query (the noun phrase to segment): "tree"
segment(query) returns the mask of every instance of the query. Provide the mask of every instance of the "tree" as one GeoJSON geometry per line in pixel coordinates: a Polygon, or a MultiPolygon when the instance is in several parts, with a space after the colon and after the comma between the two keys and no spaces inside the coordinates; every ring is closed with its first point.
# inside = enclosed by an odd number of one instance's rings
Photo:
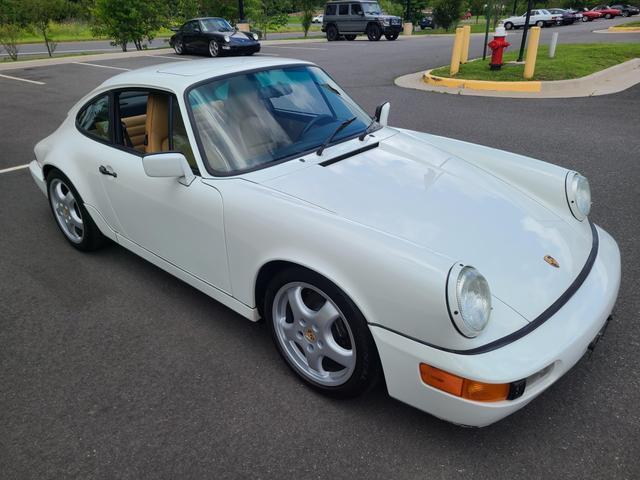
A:
{"type": "Polygon", "coordinates": [[[308,32],[312,22],[313,16],[317,2],[313,0],[301,0],[300,5],[302,11],[302,15],[301,22],[304,33],[305,39],[308,35],[308,32]]]}
{"type": "Polygon", "coordinates": [[[121,46],[123,51],[127,51],[127,42],[133,42],[137,50],[142,50],[144,40],[152,41],[157,31],[163,24],[166,18],[165,3],[160,0],[96,0],[95,6],[93,10],[94,22],[92,29],[95,34],[109,36],[112,40],[111,44],[121,46]]]}
{"type": "Polygon", "coordinates": [[[16,61],[18,58],[19,49],[18,45],[19,36],[20,38],[21,29],[16,23],[6,23],[4,24],[0,24],[0,44],[7,52],[11,60],[16,61]]]}
{"type": "Polygon", "coordinates": [[[26,17],[36,32],[40,34],[43,38],[47,49],[48,55],[51,57],[58,44],[51,39],[50,32],[51,22],[55,20],[60,20],[63,15],[66,6],[63,0],[23,0],[22,4],[25,11],[26,17]]]}
{"type": "Polygon", "coordinates": [[[436,24],[448,30],[452,26],[456,26],[461,16],[462,4],[462,0],[435,0],[433,8],[433,15],[436,24]]]}
{"type": "Polygon", "coordinates": [[[285,26],[288,22],[288,16],[286,12],[290,7],[287,1],[281,0],[252,0],[247,2],[246,6],[249,17],[252,19],[261,31],[264,39],[266,39],[268,30],[271,30],[280,26],[285,26]]]}

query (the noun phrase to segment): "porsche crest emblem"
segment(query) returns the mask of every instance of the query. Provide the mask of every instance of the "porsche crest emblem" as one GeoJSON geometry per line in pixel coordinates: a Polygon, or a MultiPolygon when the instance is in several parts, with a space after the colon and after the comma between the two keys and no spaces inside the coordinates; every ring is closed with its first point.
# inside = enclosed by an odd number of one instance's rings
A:
{"type": "Polygon", "coordinates": [[[557,260],[553,257],[549,255],[545,255],[544,257],[544,261],[550,265],[556,268],[560,268],[558,267],[560,266],[557,260]]]}
{"type": "Polygon", "coordinates": [[[304,335],[307,340],[312,343],[315,342],[316,338],[316,336],[312,329],[310,328],[309,328],[305,331],[304,335]]]}

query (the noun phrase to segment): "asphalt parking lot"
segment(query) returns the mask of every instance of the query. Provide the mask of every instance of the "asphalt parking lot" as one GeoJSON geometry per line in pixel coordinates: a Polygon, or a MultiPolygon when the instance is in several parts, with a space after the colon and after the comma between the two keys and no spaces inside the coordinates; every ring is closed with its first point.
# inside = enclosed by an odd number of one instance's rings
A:
{"type": "MultiPolygon", "coordinates": [[[[115,244],[95,254],[82,254],[69,247],[57,229],[45,199],[24,169],[0,173],[0,478],[404,478],[640,478],[640,413],[637,397],[640,386],[640,299],[640,224],[640,85],[614,95],[563,100],[507,99],[458,96],[401,89],[392,83],[397,76],[448,63],[451,37],[432,37],[394,42],[344,42],[265,47],[262,53],[311,60],[323,67],[369,112],[386,99],[392,103],[390,124],[514,151],[578,170],[590,178],[594,201],[592,219],[616,237],[623,256],[623,279],[615,319],[595,351],[526,408],[485,429],[464,429],[444,422],[389,398],[383,387],[352,401],[337,401],[322,397],[302,385],[279,358],[264,324],[252,324],[211,299],[115,244]]],[[[172,54],[61,65],[0,72],[29,82],[0,76],[0,170],[30,162],[34,144],[57,127],[75,101],[107,78],[128,69],[175,60],[172,54]]],[[[630,35],[592,34],[586,24],[559,30],[563,41],[638,41],[630,35]]],[[[471,57],[480,55],[482,38],[473,36],[471,57]]],[[[547,42],[552,29],[543,31],[547,42]]]]}

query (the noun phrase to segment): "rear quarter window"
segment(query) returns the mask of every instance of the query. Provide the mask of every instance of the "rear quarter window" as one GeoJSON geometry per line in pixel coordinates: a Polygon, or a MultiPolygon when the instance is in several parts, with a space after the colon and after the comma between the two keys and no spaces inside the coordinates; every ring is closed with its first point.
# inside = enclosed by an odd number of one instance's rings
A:
{"type": "Polygon", "coordinates": [[[92,101],[81,110],[77,117],[77,125],[80,130],[90,136],[107,140],[111,140],[111,134],[109,110],[109,95],[106,94],[92,101]]]}
{"type": "Polygon", "coordinates": [[[326,6],[325,15],[336,15],[336,5],[328,5],[326,6]]]}

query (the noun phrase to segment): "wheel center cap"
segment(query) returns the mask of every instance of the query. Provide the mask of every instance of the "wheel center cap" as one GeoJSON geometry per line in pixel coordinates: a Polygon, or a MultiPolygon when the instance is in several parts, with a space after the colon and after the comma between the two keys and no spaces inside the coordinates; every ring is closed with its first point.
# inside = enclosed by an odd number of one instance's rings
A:
{"type": "Polygon", "coordinates": [[[316,340],[316,336],[312,329],[313,328],[309,328],[305,331],[304,336],[309,342],[314,343],[316,340]]]}

